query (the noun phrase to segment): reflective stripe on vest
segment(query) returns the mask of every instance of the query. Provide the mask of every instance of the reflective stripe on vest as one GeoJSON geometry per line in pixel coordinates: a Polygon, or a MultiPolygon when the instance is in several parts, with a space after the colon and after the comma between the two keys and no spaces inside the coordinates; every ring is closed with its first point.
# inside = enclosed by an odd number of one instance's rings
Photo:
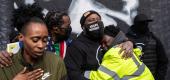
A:
{"type": "MultiPolygon", "coordinates": [[[[116,72],[112,71],[101,65],[99,65],[101,66],[97,69],[107,74],[113,78],[115,80],[127,80],[131,78],[136,77],[140,75],[144,72],[145,68],[145,64],[143,62],[140,66],[140,64],[137,60],[134,55],[132,55],[132,59],[134,62],[138,67],[138,68],[133,74],[126,76],[125,76],[122,78],[120,78],[116,72]]],[[[92,71],[85,71],[84,76],[86,78],[90,79],[90,72],[92,71]]],[[[96,77],[97,77],[97,76],[96,75],[96,77]]]]}
{"type": "Polygon", "coordinates": [[[120,79],[116,72],[112,71],[101,65],[99,68],[99,70],[111,76],[116,80],[120,80],[120,79]]]}
{"type": "Polygon", "coordinates": [[[90,77],[90,72],[92,71],[85,71],[84,76],[84,77],[89,79],[90,77]]]}
{"type": "Polygon", "coordinates": [[[145,68],[145,64],[143,62],[141,66],[139,66],[138,70],[136,70],[133,74],[128,76],[124,76],[121,80],[127,80],[131,78],[136,77],[140,75],[144,72],[145,68]]]}

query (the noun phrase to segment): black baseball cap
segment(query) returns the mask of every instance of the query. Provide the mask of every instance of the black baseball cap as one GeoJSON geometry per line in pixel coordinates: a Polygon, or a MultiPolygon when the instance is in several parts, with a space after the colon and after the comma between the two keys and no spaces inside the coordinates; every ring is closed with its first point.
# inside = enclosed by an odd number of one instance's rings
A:
{"type": "Polygon", "coordinates": [[[85,12],[82,16],[80,20],[81,27],[82,26],[83,26],[87,17],[88,17],[92,14],[96,14],[101,18],[100,14],[97,12],[93,10],[88,10],[90,11],[85,12]]]}
{"type": "Polygon", "coordinates": [[[148,18],[145,14],[139,14],[134,18],[134,22],[152,22],[153,20],[148,18]]]}

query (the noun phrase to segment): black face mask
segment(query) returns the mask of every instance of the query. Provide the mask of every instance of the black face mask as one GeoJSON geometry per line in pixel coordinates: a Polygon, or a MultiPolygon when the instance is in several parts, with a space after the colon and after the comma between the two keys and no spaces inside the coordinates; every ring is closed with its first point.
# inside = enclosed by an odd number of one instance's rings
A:
{"type": "Polygon", "coordinates": [[[98,21],[93,23],[85,25],[84,24],[84,29],[83,30],[85,34],[86,35],[91,39],[96,40],[100,40],[102,38],[104,31],[104,26],[102,21],[98,21]]]}
{"type": "Polygon", "coordinates": [[[63,28],[65,31],[65,35],[57,34],[55,35],[57,35],[55,43],[57,43],[64,40],[67,40],[71,34],[72,29],[71,26],[68,28],[63,28]]]}

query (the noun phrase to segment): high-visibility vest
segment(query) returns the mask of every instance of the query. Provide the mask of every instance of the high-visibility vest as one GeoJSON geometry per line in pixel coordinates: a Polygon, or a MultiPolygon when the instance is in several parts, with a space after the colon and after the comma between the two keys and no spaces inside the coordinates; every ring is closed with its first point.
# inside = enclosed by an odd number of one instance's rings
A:
{"type": "Polygon", "coordinates": [[[133,53],[134,51],[132,58],[129,58],[125,60],[126,59],[122,59],[121,54],[119,54],[119,52],[121,48],[115,47],[117,48],[113,47],[107,51],[104,56],[102,60],[102,62],[100,66],[97,71],[85,71],[84,76],[89,79],[94,80],[154,80],[154,78],[152,74],[145,64],[139,60],[137,56],[135,56],[141,54],[141,50],[139,48],[133,49],[133,53]]]}

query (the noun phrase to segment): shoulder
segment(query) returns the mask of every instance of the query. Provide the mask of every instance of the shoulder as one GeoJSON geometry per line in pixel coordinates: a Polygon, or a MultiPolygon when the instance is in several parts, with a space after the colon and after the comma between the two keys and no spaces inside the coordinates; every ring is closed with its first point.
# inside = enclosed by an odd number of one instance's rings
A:
{"type": "Polygon", "coordinates": [[[79,35],[77,38],[72,41],[72,44],[77,44],[82,42],[85,38],[83,35],[79,35]]]}
{"type": "Polygon", "coordinates": [[[110,60],[117,59],[121,59],[121,54],[120,56],[119,52],[121,48],[119,47],[113,47],[111,48],[105,53],[103,57],[103,61],[106,60],[112,59],[110,60]]]}
{"type": "Polygon", "coordinates": [[[55,61],[56,62],[61,61],[61,58],[54,53],[56,52],[46,51],[44,55],[44,58],[45,60],[54,62],[55,61]]]}
{"type": "Polygon", "coordinates": [[[44,56],[44,61],[46,65],[47,66],[53,68],[58,68],[61,67],[59,68],[65,67],[63,59],[62,59],[58,56],[53,53],[55,52],[51,52],[47,51],[44,56]]]}
{"type": "Polygon", "coordinates": [[[115,45],[117,46],[114,46],[107,51],[108,52],[118,52],[122,49],[118,46],[120,45],[115,45]]]}
{"type": "Polygon", "coordinates": [[[83,45],[84,47],[86,42],[87,41],[83,41],[82,37],[80,35],[77,39],[73,40],[68,49],[71,48],[81,49],[83,45]]]}

